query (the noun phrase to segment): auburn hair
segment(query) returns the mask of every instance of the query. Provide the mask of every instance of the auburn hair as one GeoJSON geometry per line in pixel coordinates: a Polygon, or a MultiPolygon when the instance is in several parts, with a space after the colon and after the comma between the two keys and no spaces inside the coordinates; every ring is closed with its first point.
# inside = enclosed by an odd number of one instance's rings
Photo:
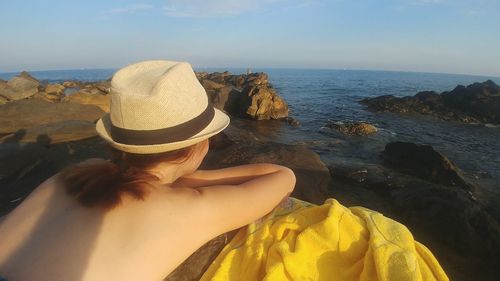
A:
{"type": "Polygon", "coordinates": [[[177,150],[162,153],[152,154],[134,154],[121,151],[109,146],[108,147],[111,157],[111,161],[104,163],[96,163],[76,164],[68,167],[62,170],[60,175],[65,187],[67,194],[75,198],[78,202],[87,207],[99,206],[108,209],[112,209],[120,204],[124,195],[128,195],[138,200],[143,200],[150,190],[160,178],[146,171],[158,163],[166,161],[179,164],[188,160],[194,152],[198,144],[195,144],[188,147],[177,150]]]}

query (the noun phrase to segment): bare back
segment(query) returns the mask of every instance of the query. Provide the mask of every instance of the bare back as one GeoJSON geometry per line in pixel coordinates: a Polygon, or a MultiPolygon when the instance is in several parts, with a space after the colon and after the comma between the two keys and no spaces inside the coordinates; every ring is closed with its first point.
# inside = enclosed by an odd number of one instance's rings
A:
{"type": "MultiPolygon", "coordinates": [[[[231,170],[221,172],[216,170],[202,172],[199,177],[194,176],[180,181],[173,186],[161,186],[153,190],[143,202],[128,198],[124,198],[122,205],[107,212],[101,209],[83,207],[65,193],[64,187],[56,175],[42,184],[17,208],[0,224],[0,276],[15,280],[160,280],[164,278],[197,249],[215,236],[244,225],[265,214],[276,205],[283,196],[284,190],[275,189],[276,196],[269,198],[272,186],[267,186],[268,190],[262,189],[260,196],[258,186],[267,183],[256,178],[252,190],[228,185],[231,170]],[[247,202],[249,206],[257,204],[254,208],[243,209],[241,203],[247,200],[268,201],[268,203],[247,202]],[[213,184],[218,177],[224,185],[203,186],[195,185],[211,180],[213,184]],[[235,216],[238,212],[233,208],[241,208],[239,215],[235,216]],[[248,195],[254,193],[253,197],[248,195]]],[[[249,166],[246,173],[252,173],[249,166]]],[[[241,185],[249,184],[250,180],[241,185]]]]}

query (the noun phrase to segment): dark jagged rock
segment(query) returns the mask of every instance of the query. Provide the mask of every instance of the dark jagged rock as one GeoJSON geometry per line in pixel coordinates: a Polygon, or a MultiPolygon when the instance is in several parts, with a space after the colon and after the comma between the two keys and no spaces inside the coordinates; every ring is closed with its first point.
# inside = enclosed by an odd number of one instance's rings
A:
{"type": "Polygon", "coordinates": [[[375,133],[378,131],[376,127],[366,122],[361,122],[346,121],[342,122],[330,122],[325,126],[331,129],[333,129],[342,133],[346,135],[353,136],[367,136],[375,133]]]}
{"type": "Polygon", "coordinates": [[[500,86],[489,80],[485,82],[471,84],[466,87],[460,85],[451,91],[439,94],[435,92],[429,91],[419,92],[415,96],[398,98],[391,95],[380,96],[375,98],[368,98],[361,101],[361,103],[367,105],[370,110],[379,111],[387,111],[399,113],[417,113],[431,115],[447,120],[454,120],[467,123],[476,122],[500,124],[500,86]]]}
{"type": "Polygon", "coordinates": [[[444,155],[436,151],[430,145],[418,145],[413,143],[403,142],[393,142],[386,145],[383,155],[385,163],[390,166],[399,171],[410,174],[431,182],[451,186],[458,186],[469,191],[473,190],[473,186],[465,181],[459,168],[455,165],[444,155]]]}
{"type": "Polygon", "coordinates": [[[206,90],[209,99],[215,107],[231,114],[238,112],[239,101],[241,97],[241,92],[232,86],[225,86],[212,90],[206,90]]]}

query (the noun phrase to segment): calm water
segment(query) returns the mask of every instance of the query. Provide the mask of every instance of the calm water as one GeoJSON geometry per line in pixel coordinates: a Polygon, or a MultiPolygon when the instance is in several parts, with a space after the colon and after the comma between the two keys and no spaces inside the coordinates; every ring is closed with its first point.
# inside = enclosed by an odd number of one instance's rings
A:
{"type": "MultiPolygon", "coordinates": [[[[290,115],[301,122],[301,127],[294,128],[282,122],[251,122],[243,120],[233,120],[234,126],[250,127],[262,138],[287,143],[304,143],[320,154],[325,163],[333,161],[362,162],[376,162],[386,142],[401,140],[424,144],[429,144],[446,155],[467,173],[468,177],[490,190],[493,197],[500,198],[500,151],[500,128],[495,126],[472,125],[453,122],[445,122],[429,117],[383,113],[371,113],[357,102],[363,98],[389,94],[400,96],[414,95],[419,91],[428,90],[443,91],[452,89],[459,84],[466,85],[491,79],[500,85],[500,78],[461,75],[375,71],[334,70],[264,69],[252,69],[256,71],[268,72],[271,83],[288,103],[290,108],[290,115]],[[344,137],[323,127],[330,120],[337,121],[350,120],[371,122],[381,129],[376,135],[368,137],[344,137]]],[[[90,70],[38,71],[29,72],[36,78],[52,82],[71,80],[91,81],[109,79],[115,70],[111,69],[90,70]]],[[[17,73],[0,74],[1,79],[8,79],[17,73]]],[[[226,69],[234,73],[245,73],[245,69],[226,69]]],[[[198,71],[224,71],[225,69],[205,68],[198,71]]]]}

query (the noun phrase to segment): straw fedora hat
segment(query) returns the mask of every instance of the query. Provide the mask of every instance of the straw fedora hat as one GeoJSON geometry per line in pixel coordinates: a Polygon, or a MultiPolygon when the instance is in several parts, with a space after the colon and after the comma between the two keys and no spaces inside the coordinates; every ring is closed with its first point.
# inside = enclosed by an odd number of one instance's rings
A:
{"type": "Polygon", "coordinates": [[[216,134],[228,126],[230,119],[226,114],[212,106],[204,89],[199,82],[190,64],[185,62],[165,61],[158,60],[141,62],[127,66],[117,71],[114,75],[111,82],[111,94],[110,113],[106,115],[97,122],[96,127],[97,132],[104,140],[117,149],[130,153],[145,154],[157,153],[175,150],[195,144],[216,134]]]}

